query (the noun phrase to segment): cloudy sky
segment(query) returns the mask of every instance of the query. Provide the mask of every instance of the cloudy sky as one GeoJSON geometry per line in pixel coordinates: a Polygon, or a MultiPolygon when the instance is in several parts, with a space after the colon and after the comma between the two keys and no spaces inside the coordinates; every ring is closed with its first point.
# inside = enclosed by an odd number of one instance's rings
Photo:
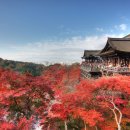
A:
{"type": "Polygon", "coordinates": [[[101,49],[106,44],[107,37],[122,37],[130,33],[130,0],[0,0],[0,57],[6,59],[16,60],[21,61],[29,61],[39,63],[43,63],[47,61],[52,62],[63,62],[67,63],[76,62],[81,62],[81,58],[83,54],[83,49],[101,49]]]}

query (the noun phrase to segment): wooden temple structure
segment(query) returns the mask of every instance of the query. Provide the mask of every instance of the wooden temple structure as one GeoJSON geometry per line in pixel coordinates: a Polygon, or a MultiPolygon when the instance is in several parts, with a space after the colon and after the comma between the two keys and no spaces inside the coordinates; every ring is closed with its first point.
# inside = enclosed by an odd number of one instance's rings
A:
{"type": "Polygon", "coordinates": [[[82,59],[84,60],[82,63],[81,67],[82,73],[84,77],[95,77],[105,75],[122,74],[126,75],[130,75],[130,35],[128,35],[122,38],[108,38],[107,42],[105,46],[102,50],[85,50],[82,59]]]}

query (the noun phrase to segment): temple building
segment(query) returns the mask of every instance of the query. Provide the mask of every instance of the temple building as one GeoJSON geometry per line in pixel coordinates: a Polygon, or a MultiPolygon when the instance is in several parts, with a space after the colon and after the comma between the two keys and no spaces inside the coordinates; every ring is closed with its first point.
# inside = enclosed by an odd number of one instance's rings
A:
{"type": "Polygon", "coordinates": [[[81,69],[83,73],[84,77],[91,77],[99,75],[99,76],[103,75],[107,75],[120,74],[130,75],[130,35],[128,35],[122,38],[108,38],[107,42],[105,46],[102,50],[86,50],[85,49],[84,54],[82,58],[83,60],[81,67],[81,69]]]}

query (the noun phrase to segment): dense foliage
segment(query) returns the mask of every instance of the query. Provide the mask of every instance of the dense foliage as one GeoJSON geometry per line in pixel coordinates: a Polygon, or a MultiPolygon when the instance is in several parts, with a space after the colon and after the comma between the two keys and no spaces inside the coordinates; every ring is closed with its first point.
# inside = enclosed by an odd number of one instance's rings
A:
{"type": "Polygon", "coordinates": [[[41,64],[37,64],[29,62],[24,62],[9,60],[5,60],[1,58],[0,59],[0,67],[8,69],[13,69],[11,70],[17,71],[21,73],[26,73],[26,72],[30,73],[34,76],[38,76],[41,75],[45,68],[45,66],[41,64]]]}
{"type": "Polygon", "coordinates": [[[29,74],[20,74],[20,73],[5,69],[0,69],[0,130],[28,130],[35,129],[35,124],[41,123],[40,124],[43,130],[130,130],[130,76],[123,76],[103,77],[95,80],[91,79],[82,80],[80,77],[80,70],[79,65],[76,64],[72,66],[64,66],[56,64],[52,66],[45,70],[43,74],[35,77],[29,74]]]}

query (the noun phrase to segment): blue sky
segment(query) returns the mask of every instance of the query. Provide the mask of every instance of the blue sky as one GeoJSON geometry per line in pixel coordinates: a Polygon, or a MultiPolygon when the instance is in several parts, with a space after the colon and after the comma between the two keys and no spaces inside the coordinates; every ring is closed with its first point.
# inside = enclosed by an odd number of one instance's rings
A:
{"type": "Polygon", "coordinates": [[[7,59],[36,62],[39,63],[44,63],[45,61],[54,62],[72,62],[81,61],[80,57],[81,57],[84,49],[101,49],[105,44],[107,37],[121,37],[130,33],[130,7],[129,9],[130,1],[128,0],[0,0],[0,46],[1,44],[0,53],[0,57],[7,59]]]}

